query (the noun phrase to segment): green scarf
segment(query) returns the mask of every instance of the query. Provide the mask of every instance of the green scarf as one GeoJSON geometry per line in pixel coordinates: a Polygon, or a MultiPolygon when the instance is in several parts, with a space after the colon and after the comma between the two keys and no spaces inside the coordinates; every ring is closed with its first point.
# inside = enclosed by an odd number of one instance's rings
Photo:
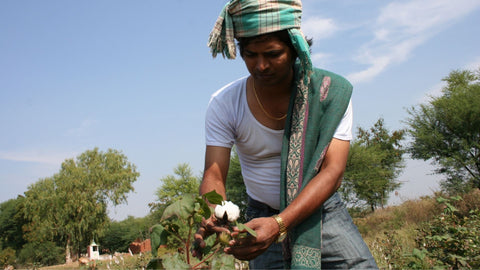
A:
{"type": "MultiPolygon", "coordinates": [[[[283,141],[282,154],[281,181],[281,211],[288,206],[308,183],[319,171],[330,142],[338,125],[343,117],[349,102],[352,91],[352,86],[347,80],[340,76],[324,70],[314,69],[308,88],[304,90],[298,79],[298,71],[296,77],[297,83],[296,94],[292,94],[283,141]]],[[[289,239],[287,259],[291,263],[286,267],[294,269],[321,269],[321,242],[322,210],[321,208],[300,224],[290,230],[288,234],[289,239]]]]}

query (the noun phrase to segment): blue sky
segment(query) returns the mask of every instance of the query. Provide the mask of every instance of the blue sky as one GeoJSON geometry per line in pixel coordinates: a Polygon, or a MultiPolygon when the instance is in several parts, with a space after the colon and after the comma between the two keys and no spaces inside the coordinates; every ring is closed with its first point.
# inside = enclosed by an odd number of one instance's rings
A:
{"type": "MultiPolygon", "coordinates": [[[[203,169],[204,145],[204,114],[211,94],[225,84],[247,73],[242,60],[212,59],[206,44],[211,29],[225,1],[215,0],[136,1],[110,0],[97,1],[33,0],[1,0],[0,6],[0,203],[24,193],[30,184],[58,172],[63,161],[95,147],[103,151],[112,148],[122,151],[137,168],[141,175],[135,185],[135,192],[129,195],[128,204],[110,209],[110,216],[118,220],[131,216],[145,216],[148,212],[148,203],[155,200],[154,192],[161,184],[161,178],[173,173],[173,169],[180,163],[188,163],[198,176],[203,169]]],[[[313,51],[314,65],[336,72],[348,78],[354,85],[354,126],[368,128],[382,116],[390,130],[403,128],[407,115],[406,108],[427,101],[429,95],[438,95],[442,86],[441,79],[456,69],[477,69],[480,64],[480,0],[414,0],[394,1],[372,0],[304,0],[303,31],[314,40],[313,51]]],[[[392,203],[429,194],[438,187],[439,176],[430,175],[432,167],[427,163],[409,160],[400,180],[405,183],[392,203]]]]}

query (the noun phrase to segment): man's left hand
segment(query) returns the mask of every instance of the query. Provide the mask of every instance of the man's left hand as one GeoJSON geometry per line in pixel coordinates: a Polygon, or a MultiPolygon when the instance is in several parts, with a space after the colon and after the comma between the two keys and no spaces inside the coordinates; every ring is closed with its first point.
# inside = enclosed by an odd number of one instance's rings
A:
{"type": "Polygon", "coordinates": [[[253,219],[249,222],[245,224],[256,232],[257,238],[250,235],[244,238],[240,238],[236,239],[235,238],[240,232],[237,228],[232,232],[232,236],[234,239],[229,242],[229,246],[224,251],[228,254],[232,254],[236,258],[240,260],[250,260],[255,258],[267,250],[270,245],[275,242],[278,236],[279,231],[279,227],[276,221],[271,217],[265,217],[253,219]]]}

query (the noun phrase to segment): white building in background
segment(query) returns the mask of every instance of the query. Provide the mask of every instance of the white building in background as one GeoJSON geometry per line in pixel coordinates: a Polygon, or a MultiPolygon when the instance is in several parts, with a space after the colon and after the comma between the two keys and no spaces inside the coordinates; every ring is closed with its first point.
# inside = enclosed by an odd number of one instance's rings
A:
{"type": "Polygon", "coordinates": [[[92,239],[92,243],[88,246],[88,258],[91,260],[99,260],[100,258],[99,249],[99,245],[97,245],[92,239]]]}

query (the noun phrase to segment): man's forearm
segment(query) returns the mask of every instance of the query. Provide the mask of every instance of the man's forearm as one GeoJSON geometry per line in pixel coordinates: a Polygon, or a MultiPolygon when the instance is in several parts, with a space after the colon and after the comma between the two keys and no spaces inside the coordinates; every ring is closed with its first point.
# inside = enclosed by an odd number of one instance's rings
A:
{"type": "Polygon", "coordinates": [[[287,228],[291,228],[300,223],[314,213],[338,188],[341,182],[345,168],[348,155],[349,146],[349,142],[333,139],[328,149],[320,171],[305,187],[292,202],[280,215],[284,222],[287,228]]]}
{"type": "Polygon", "coordinates": [[[200,195],[210,192],[214,190],[224,198],[225,201],[226,197],[226,190],[223,181],[214,180],[204,176],[204,177],[201,184],[200,185],[199,191],[200,195]]]}
{"type": "Polygon", "coordinates": [[[313,179],[300,193],[284,211],[280,214],[287,228],[289,229],[296,226],[311,215],[336,191],[337,187],[338,179],[334,179],[334,176],[327,180],[328,177],[322,177],[322,175],[317,175],[318,179],[313,179]]]}

